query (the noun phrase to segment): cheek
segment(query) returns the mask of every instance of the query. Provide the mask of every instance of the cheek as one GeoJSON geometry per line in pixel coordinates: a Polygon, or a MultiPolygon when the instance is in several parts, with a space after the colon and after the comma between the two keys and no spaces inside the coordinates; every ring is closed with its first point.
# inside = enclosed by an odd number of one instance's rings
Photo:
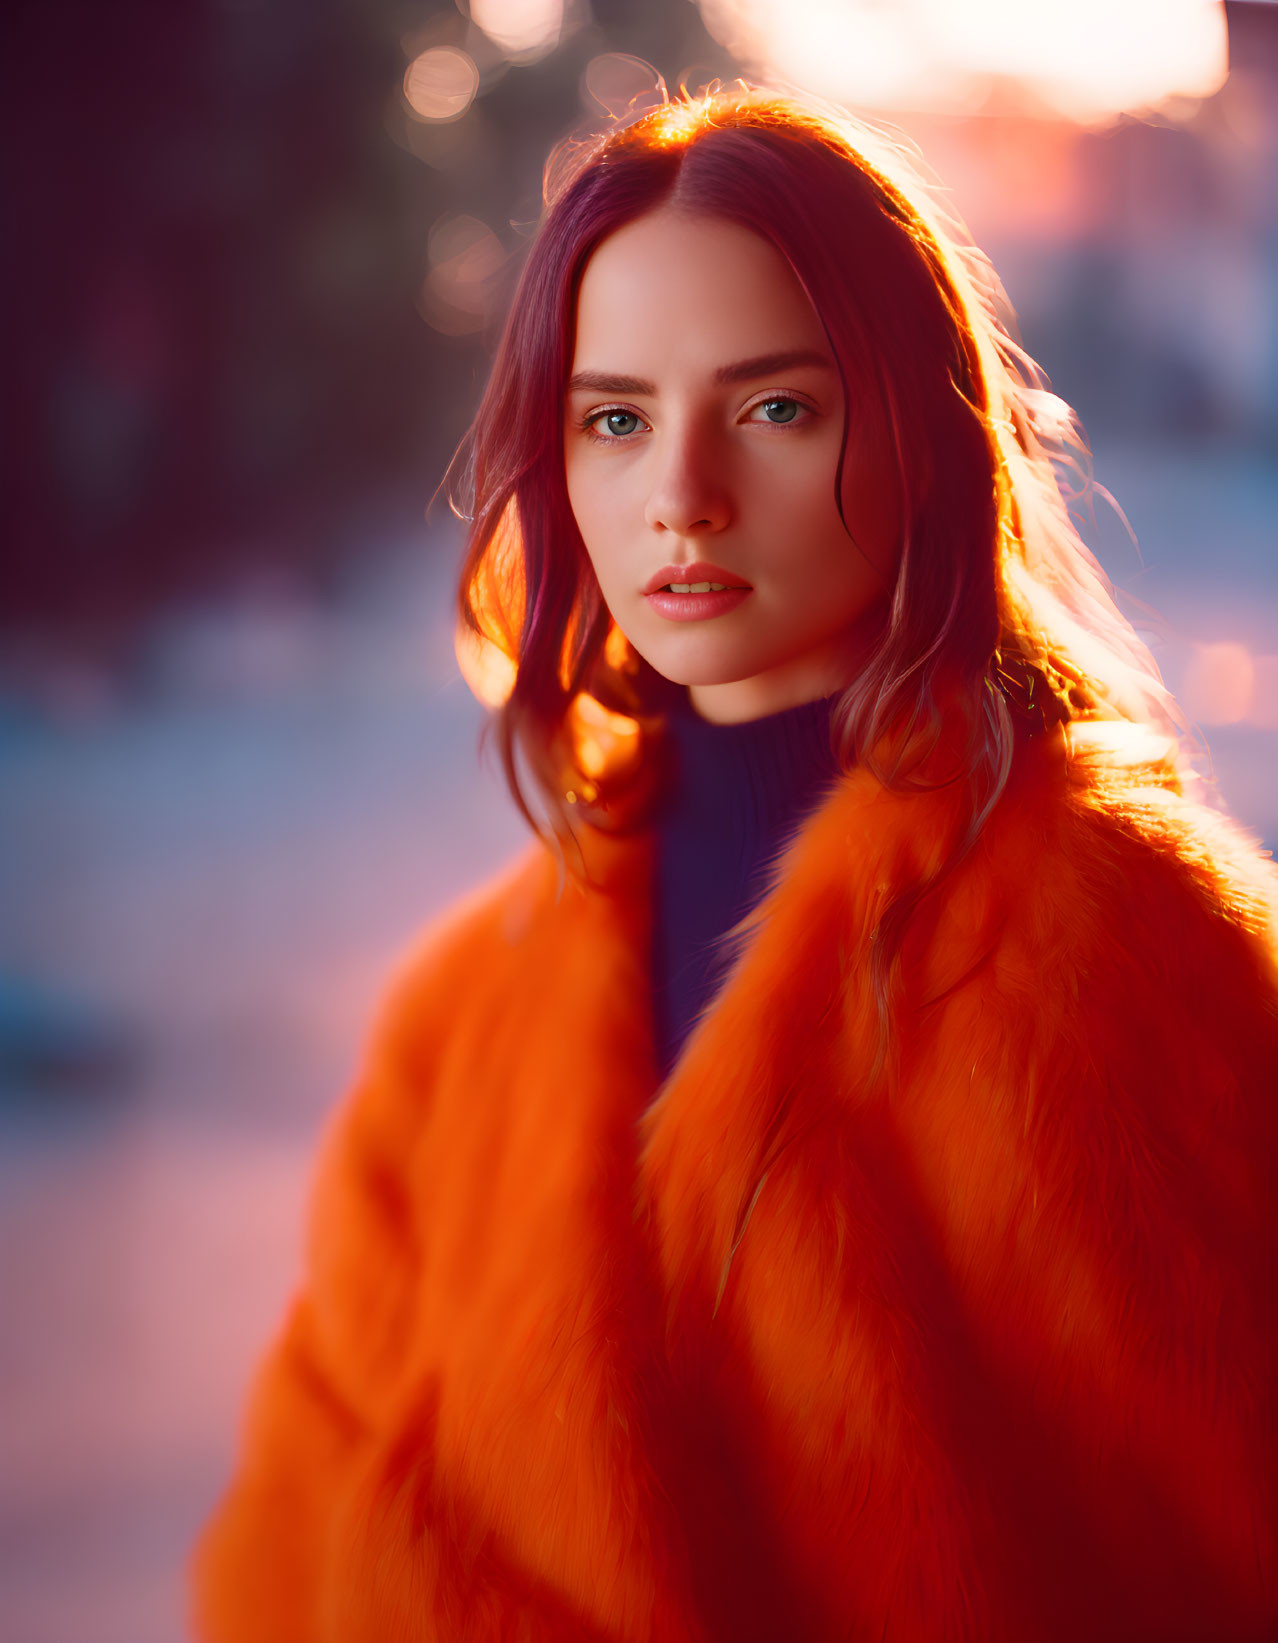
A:
{"type": "Polygon", "coordinates": [[[604,484],[587,464],[577,469],[569,462],[566,473],[568,502],[590,564],[595,568],[595,576],[606,597],[613,575],[613,566],[618,558],[618,499],[612,487],[604,484]]]}
{"type": "MultiPolygon", "coordinates": [[[[804,563],[827,572],[855,551],[839,512],[835,491],[838,454],[838,443],[816,442],[801,450],[793,448],[776,453],[782,459],[756,463],[747,480],[748,511],[764,533],[764,543],[782,551],[785,564],[804,563]]],[[[855,536],[855,517],[848,511],[847,520],[855,536]]]]}
{"type": "Polygon", "coordinates": [[[584,534],[583,516],[584,512],[584,491],[580,466],[570,456],[566,456],[563,469],[565,489],[570,511],[584,534]]]}
{"type": "Polygon", "coordinates": [[[570,509],[587,552],[593,562],[599,550],[600,505],[597,495],[598,487],[592,484],[589,470],[569,461],[565,470],[566,491],[570,509]]]}
{"type": "Polygon", "coordinates": [[[627,478],[626,465],[620,462],[587,462],[567,462],[565,472],[568,501],[588,556],[605,594],[611,582],[623,569],[628,526],[633,510],[634,481],[627,478]]]}

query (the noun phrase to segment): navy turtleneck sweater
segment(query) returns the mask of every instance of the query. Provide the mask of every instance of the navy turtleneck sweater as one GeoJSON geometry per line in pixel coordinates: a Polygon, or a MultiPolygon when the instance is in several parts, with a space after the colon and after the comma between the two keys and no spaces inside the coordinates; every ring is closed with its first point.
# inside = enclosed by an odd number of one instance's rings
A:
{"type": "Polygon", "coordinates": [[[721,982],[724,956],[716,944],[753,906],[765,888],[767,870],[838,776],[839,768],[830,745],[830,722],[835,696],[825,697],[748,722],[714,724],[698,716],[685,691],[668,715],[675,774],[655,821],[657,837],[656,896],[652,972],[657,1058],[662,1079],[670,1073],[686,1038],[721,982]]]}

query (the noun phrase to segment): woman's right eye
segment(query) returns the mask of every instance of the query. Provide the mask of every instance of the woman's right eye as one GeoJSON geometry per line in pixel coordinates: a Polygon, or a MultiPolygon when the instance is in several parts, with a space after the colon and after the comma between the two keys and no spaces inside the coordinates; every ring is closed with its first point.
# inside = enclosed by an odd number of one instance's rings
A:
{"type": "Polygon", "coordinates": [[[607,440],[622,439],[634,433],[642,426],[642,420],[635,412],[618,409],[613,409],[596,413],[587,420],[586,427],[597,437],[607,440]]]}

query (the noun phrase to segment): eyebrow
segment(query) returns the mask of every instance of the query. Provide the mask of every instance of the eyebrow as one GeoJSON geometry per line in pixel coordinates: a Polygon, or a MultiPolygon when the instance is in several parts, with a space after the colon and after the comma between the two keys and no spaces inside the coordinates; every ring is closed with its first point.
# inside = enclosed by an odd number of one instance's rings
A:
{"type": "MultiPolygon", "coordinates": [[[[713,380],[716,386],[739,384],[801,367],[817,367],[832,371],[835,367],[828,356],[818,351],[804,349],[778,352],[756,356],[719,367],[714,373],[713,380]]],[[[655,396],[658,391],[656,385],[647,379],[609,372],[585,371],[572,376],[567,386],[569,392],[581,390],[618,394],[655,396]]]]}

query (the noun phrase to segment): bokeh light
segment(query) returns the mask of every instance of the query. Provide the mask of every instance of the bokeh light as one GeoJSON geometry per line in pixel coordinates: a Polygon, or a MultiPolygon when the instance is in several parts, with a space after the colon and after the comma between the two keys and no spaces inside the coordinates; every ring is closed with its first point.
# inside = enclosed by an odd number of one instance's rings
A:
{"type": "Polygon", "coordinates": [[[1258,729],[1271,731],[1278,730],[1278,653],[1253,657],[1253,685],[1250,718],[1251,724],[1258,729]]]}
{"type": "Polygon", "coordinates": [[[497,278],[508,261],[506,252],[493,230],[478,218],[464,214],[442,216],[431,230],[428,242],[429,269],[422,291],[422,308],[431,326],[444,334],[459,335],[483,329],[493,312],[497,293],[497,278]]]}
{"type": "Polygon", "coordinates": [[[476,64],[467,52],[455,46],[438,46],[422,51],[410,63],[405,73],[403,85],[405,99],[412,113],[420,119],[432,122],[444,122],[459,119],[470,106],[479,88],[480,78],[476,64]]]}
{"type": "Polygon", "coordinates": [[[1233,641],[1196,644],[1182,691],[1183,706],[1192,719],[1206,725],[1224,725],[1241,723],[1250,717],[1255,683],[1255,670],[1252,657],[1246,645],[1233,641]]]}
{"type": "Polygon", "coordinates": [[[1104,124],[1122,112],[1139,112],[1210,95],[1225,81],[1229,65],[1223,0],[1091,0],[971,0],[959,7],[947,0],[901,0],[889,7],[876,0],[810,0],[798,7],[786,0],[699,0],[707,28],[745,66],[789,79],[824,95],[867,106],[970,112],[993,104],[1039,110],[1089,124],[1104,124]]]}
{"type": "Polygon", "coordinates": [[[1204,727],[1247,726],[1254,730],[1269,731],[1278,730],[1278,654],[1258,654],[1245,643],[1232,639],[1207,642],[1191,641],[1179,692],[1181,706],[1192,721],[1204,727]]]}
{"type": "Polygon", "coordinates": [[[511,58],[527,62],[532,61],[553,49],[559,42],[564,20],[564,0],[470,0],[469,10],[472,21],[511,58]]]}
{"type": "Polygon", "coordinates": [[[660,103],[663,99],[663,84],[652,65],[630,54],[613,52],[597,55],[587,65],[580,80],[583,105],[588,108],[599,107],[613,117],[620,119],[640,109],[660,103]]]}

